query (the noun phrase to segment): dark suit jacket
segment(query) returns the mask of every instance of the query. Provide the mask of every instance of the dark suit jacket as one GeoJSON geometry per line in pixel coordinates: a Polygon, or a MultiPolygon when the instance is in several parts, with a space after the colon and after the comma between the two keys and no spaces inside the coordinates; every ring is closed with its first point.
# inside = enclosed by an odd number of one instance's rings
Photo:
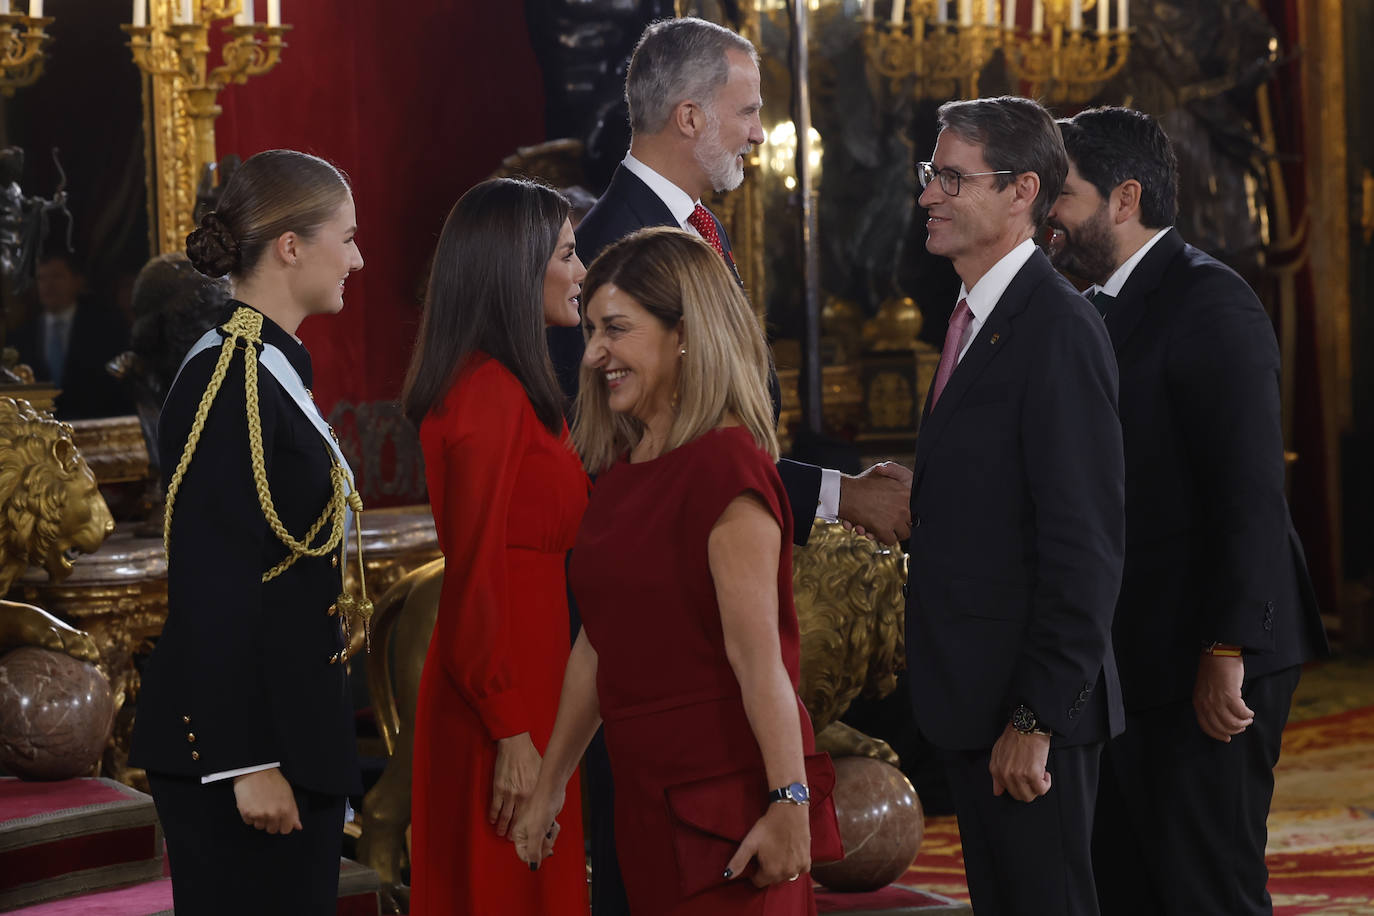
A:
{"type": "MultiPolygon", "coordinates": [[[[55,402],[54,413],[59,419],[69,420],[133,414],[134,409],[123,388],[105,369],[106,363],[128,347],[128,331],[119,316],[111,310],[88,302],[77,306],[68,337],[68,347],[60,393],[55,402]]],[[[42,381],[52,381],[52,374],[46,360],[46,345],[43,332],[44,322],[41,314],[16,330],[11,345],[18,350],[21,360],[33,368],[36,378],[42,381]]]]}
{"type": "MultiPolygon", "coordinates": [[[[588,265],[608,246],[635,231],[646,227],[679,225],[667,205],[640,179],[622,165],[617,168],[606,191],[584,218],[576,230],[576,241],[579,258],[588,265]]],[[[821,476],[820,467],[783,459],[777,466],[788,495],[794,521],[794,544],[806,545],[819,500],[821,476]]],[[[562,387],[569,398],[575,398],[578,387],[578,371],[584,350],[581,328],[551,328],[549,332],[550,352],[562,387]]],[[[738,280],[728,236],[721,222],[712,214],[728,264],[738,280]]],[[[770,373],[770,393],[774,402],[775,418],[780,408],[780,393],[775,373],[770,373]]]]}
{"type": "MultiPolygon", "coordinates": [[[[342,585],[336,555],[302,559],[266,584],[260,577],[288,554],[265,520],[252,478],[248,444],[243,353],[235,353],[175,500],[170,541],[167,622],[144,671],[130,758],[131,764],[168,775],[197,776],[279,761],[284,775],[296,787],[335,795],[361,792],[351,701],[344,665],[329,661],[344,646],[338,617],[328,613],[342,585]]],[[[330,459],[321,435],[267,369],[260,367],[258,383],[266,471],[276,511],[291,535],[302,539],[330,498],[330,459]]],[[[178,463],[195,414],[219,354],[218,346],[191,359],[170,391],[159,422],[159,448],[165,483],[178,463]]],[[[265,319],[262,338],[281,349],[309,387],[312,369],[306,349],[279,327],[265,319]]]]}
{"type": "Polygon", "coordinates": [[[1117,352],[1121,376],[1120,409],[1127,450],[1127,544],[1124,580],[1113,629],[1127,708],[1141,709],[1191,697],[1201,644],[1216,641],[1244,646],[1248,678],[1292,666],[1325,651],[1326,643],[1300,542],[1291,522],[1285,497],[1279,384],[1280,356],[1271,321],[1246,281],[1171,230],[1142,258],[1106,315],[1106,326],[1117,352]]]}
{"type": "Polygon", "coordinates": [[[1117,412],[1117,371],[1106,332],[1096,311],[1037,251],[1015,276],[953,374],[939,402],[923,421],[917,444],[911,507],[913,522],[906,635],[913,709],[919,728],[938,748],[968,750],[992,746],[1018,704],[1028,705],[1062,745],[1101,741],[1122,730],[1124,719],[1111,644],[1111,621],[1120,583],[1124,534],[1123,446],[1117,412]]]}

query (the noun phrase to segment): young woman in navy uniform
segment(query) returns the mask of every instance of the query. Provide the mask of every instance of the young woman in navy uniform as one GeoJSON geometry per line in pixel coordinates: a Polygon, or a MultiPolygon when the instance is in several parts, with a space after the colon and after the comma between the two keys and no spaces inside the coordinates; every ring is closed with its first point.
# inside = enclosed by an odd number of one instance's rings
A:
{"type": "Polygon", "coordinates": [[[340,312],[346,277],[364,265],[357,246],[354,203],[346,178],[328,162],[299,152],[274,149],[249,158],[226,185],[219,206],[187,238],[187,253],[195,267],[210,276],[230,275],[237,309],[228,323],[209,332],[189,352],[161,413],[158,448],[167,485],[168,619],[143,676],[130,763],[145,768],[166,836],[176,908],[185,913],[335,913],[345,798],[361,790],[345,665],[348,627],[364,621],[371,605],[342,591],[343,551],[353,514],[361,508],[347,464],[313,402],[310,356],[295,334],[303,318],[340,312]]]}

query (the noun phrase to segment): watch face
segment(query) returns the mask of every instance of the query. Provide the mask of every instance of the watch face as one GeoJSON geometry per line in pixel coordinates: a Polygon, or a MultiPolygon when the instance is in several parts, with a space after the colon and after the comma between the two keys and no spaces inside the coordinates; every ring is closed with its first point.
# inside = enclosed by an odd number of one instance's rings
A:
{"type": "Polygon", "coordinates": [[[807,787],[800,783],[793,783],[788,788],[791,800],[797,803],[807,803],[809,800],[809,793],[807,787]]]}
{"type": "Polygon", "coordinates": [[[1018,706],[1014,711],[1012,717],[1012,724],[1013,728],[1020,732],[1027,733],[1033,731],[1037,725],[1037,721],[1032,711],[1027,706],[1018,706]]]}

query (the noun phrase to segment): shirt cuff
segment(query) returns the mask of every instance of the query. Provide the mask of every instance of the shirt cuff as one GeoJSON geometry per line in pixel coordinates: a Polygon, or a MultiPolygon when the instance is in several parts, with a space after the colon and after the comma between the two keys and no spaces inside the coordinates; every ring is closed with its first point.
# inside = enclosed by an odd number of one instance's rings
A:
{"type": "Polygon", "coordinates": [[[838,519],[842,473],[836,470],[822,468],[821,473],[821,478],[816,516],[826,521],[834,521],[838,519]]]}
{"type": "Polygon", "coordinates": [[[201,777],[201,783],[206,784],[270,769],[280,767],[279,761],[265,764],[246,767],[213,773],[201,777]]]}

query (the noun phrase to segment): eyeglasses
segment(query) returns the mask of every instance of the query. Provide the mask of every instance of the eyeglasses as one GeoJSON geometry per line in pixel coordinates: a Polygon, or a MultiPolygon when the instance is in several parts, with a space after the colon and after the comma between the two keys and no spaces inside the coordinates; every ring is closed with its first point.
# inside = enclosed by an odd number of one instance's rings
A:
{"type": "Polygon", "coordinates": [[[944,193],[950,196],[959,196],[962,180],[970,178],[995,175],[1012,175],[1017,173],[1010,170],[1001,170],[972,173],[962,173],[950,168],[936,169],[932,162],[919,162],[917,166],[917,176],[923,190],[938,177],[944,193]]]}

